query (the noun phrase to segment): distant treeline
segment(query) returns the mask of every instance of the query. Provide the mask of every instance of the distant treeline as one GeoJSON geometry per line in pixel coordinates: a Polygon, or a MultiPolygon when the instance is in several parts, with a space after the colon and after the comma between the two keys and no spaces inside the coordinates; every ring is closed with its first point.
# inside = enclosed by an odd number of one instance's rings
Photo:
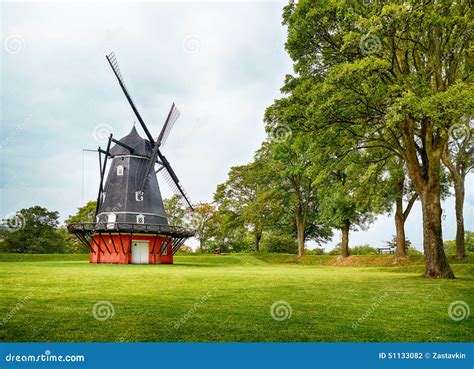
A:
{"type": "MultiPolygon", "coordinates": [[[[87,253],[88,249],[72,235],[67,232],[66,226],[59,223],[59,212],[51,211],[39,206],[19,210],[16,214],[4,219],[0,229],[0,252],[14,253],[41,254],[67,253],[74,254],[87,253]]],[[[195,206],[195,211],[191,212],[183,204],[178,195],[164,201],[171,224],[193,227],[198,231],[196,235],[201,245],[196,251],[185,245],[180,249],[180,253],[213,253],[217,251],[224,253],[255,252],[254,232],[243,224],[234,223],[234,232],[229,232],[227,236],[222,237],[223,233],[229,230],[223,222],[227,220],[228,213],[223,213],[213,204],[201,203],[195,206]]],[[[285,234],[282,228],[277,233],[267,229],[263,231],[258,251],[273,253],[288,253],[297,254],[297,243],[291,229],[285,234]]],[[[66,225],[75,222],[93,222],[95,211],[95,200],[78,209],[76,214],[70,216],[66,221],[66,225]]],[[[396,239],[394,235],[393,239],[375,247],[368,245],[355,246],[350,248],[350,255],[357,255],[378,254],[378,247],[389,247],[394,249],[396,245],[396,239]]],[[[310,249],[305,249],[305,255],[341,255],[341,247],[339,243],[331,251],[326,251],[321,247],[310,249]]],[[[469,252],[474,252],[474,232],[467,231],[465,242],[469,252]]],[[[455,255],[456,247],[456,240],[444,242],[446,252],[451,255],[455,255]]],[[[419,251],[412,247],[410,241],[406,239],[408,255],[422,255],[419,251]]]]}
{"type": "MultiPolygon", "coordinates": [[[[55,211],[50,211],[45,208],[38,206],[28,208],[19,210],[13,215],[4,220],[0,228],[0,251],[14,253],[84,253],[88,252],[85,246],[72,235],[68,233],[66,227],[59,222],[59,212],[55,211]]],[[[68,219],[66,223],[73,221],[92,221],[95,210],[95,203],[91,202],[79,209],[78,213],[68,219]]]]}

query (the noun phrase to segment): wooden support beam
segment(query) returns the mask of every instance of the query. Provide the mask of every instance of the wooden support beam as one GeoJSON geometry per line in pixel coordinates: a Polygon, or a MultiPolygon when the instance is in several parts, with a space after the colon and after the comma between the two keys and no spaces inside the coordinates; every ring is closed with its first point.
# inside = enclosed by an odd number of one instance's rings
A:
{"type": "Polygon", "coordinates": [[[122,253],[126,254],[125,253],[124,246],[123,247],[123,242],[120,232],[118,232],[121,245],[122,253]]]}
{"type": "Polygon", "coordinates": [[[158,236],[156,233],[152,248],[151,253],[152,254],[154,254],[156,244],[157,238],[158,240],[158,236]]]}
{"type": "Polygon", "coordinates": [[[118,252],[116,248],[115,243],[113,239],[113,237],[111,233],[112,232],[109,232],[109,236],[112,241],[113,246],[114,250],[116,253],[117,255],[118,253],[118,252]]]}
{"type": "Polygon", "coordinates": [[[159,256],[160,255],[161,256],[166,249],[172,239],[171,236],[168,236],[165,241],[162,245],[160,252],[159,256]]]}
{"type": "Polygon", "coordinates": [[[111,253],[108,247],[106,242],[105,241],[105,240],[102,235],[102,233],[99,233],[99,235],[101,239],[104,243],[104,245],[107,250],[110,255],[111,253]]]}
{"type": "Polygon", "coordinates": [[[93,241],[97,246],[99,250],[103,255],[104,253],[101,247],[100,246],[99,242],[98,244],[97,242],[93,236],[91,238],[93,241]]]}

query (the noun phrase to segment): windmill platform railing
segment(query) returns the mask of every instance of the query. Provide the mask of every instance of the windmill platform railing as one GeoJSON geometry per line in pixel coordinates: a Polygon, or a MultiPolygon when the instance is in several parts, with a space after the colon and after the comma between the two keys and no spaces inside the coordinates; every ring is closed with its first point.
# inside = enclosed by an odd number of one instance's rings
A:
{"type": "Polygon", "coordinates": [[[116,222],[112,223],[104,222],[86,222],[84,223],[72,223],[67,226],[68,231],[76,236],[93,254],[97,251],[92,247],[92,243],[95,243],[98,251],[102,253],[106,252],[110,253],[115,252],[130,253],[131,249],[131,241],[129,245],[124,245],[120,236],[120,243],[116,245],[112,236],[114,234],[122,235],[145,234],[155,236],[161,236],[165,239],[160,248],[155,249],[156,243],[156,238],[149,253],[157,253],[161,256],[166,250],[171,243],[173,256],[187,239],[195,235],[195,230],[186,227],[154,224],[141,224],[126,222],[116,222]],[[104,234],[109,235],[112,242],[113,249],[109,249],[103,237],[104,234]],[[93,236],[98,234],[103,243],[103,249],[93,236]]]}

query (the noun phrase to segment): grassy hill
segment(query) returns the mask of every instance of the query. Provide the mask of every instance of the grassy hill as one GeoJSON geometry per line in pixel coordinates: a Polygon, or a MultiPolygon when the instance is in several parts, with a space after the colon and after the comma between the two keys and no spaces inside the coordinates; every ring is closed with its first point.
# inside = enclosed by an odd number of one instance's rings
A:
{"type": "Polygon", "coordinates": [[[333,256],[307,256],[303,258],[280,254],[242,255],[177,255],[175,265],[126,265],[88,264],[86,255],[28,255],[0,254],[0,341],[473,341],[473,317],[458,322],[449,318],[448,309],[451,303],[461,300],[473,308],[474,266],[472,257],[452,265],[458,280],[427,280],[421,277],[423,262],[422,257],[413,257],[395,265],[393,256],[384,255],[354,256],[342,262],[333,256]],[[107,320],[96,320],[93,307],[98,318],[105,317],[114,310],[107,320]]]}

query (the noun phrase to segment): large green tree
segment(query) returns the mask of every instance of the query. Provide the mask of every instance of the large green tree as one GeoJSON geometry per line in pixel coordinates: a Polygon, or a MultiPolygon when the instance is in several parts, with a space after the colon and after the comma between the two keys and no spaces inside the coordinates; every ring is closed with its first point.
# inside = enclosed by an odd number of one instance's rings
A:
{"type": "Polygon", "coordinates": [[[353,158],[346,156],[343,159],[338,156],[322,161],[324,169],[315,181],[315,185],[322,187],[322,217],[324,221],[341,231],[341,255],[343,258],[349,256],[349,234],[351,229],[359,228],[363,229],[374,220],[374,216],[383,206],[387,206],[384,199],[380,194],[380,189],[384,187],[377,186],[377,180],[378,176],[374,173],[372,166],[366,164],[364,161],[358,162],[353,158]]]}
{"type": "Polygon", "coordinates": [[[259,253],[262,236],[266,223],[266,219],[270,210],[270,201],[265,181],[265,162],[257,159],[246,165],[232,167],[225,183],[218,185],[214,198],[215,203],[218,205],[221,213],[227,221],[232,220],[232,223],[241,223],[250,231],[253,236],[254,244],[254,251],[259,253]]]}
{"type": "Polygon", "coordinates": [[[35,206],[26,209],[22,209],[10,218],[5,220],[9,232],[4,237],[2,244],[2,251],[18,253],[65,253],[65,240],[58,230],[59,224],[59,213],[56,211],[50,211],[45,208],[39,206],[35,206]]]}
{"type": "Polygon", "coordinates": [[[163,201],[169,224],[174,226],[190,227],[190,210],[188,206],[183,202],[183,196],[176,194],[171,197],[165,199],[163,201]]]}
{"type": "Polygon", "coordinates": [[[342,133],[354,137],[357,150],[383,147],[402,159],[421,201],[423,216],[423,240],[426,265],[425,276],[448,278],[454,277],[443,250],[441,219],[441,159],[448,140],[448,132],[464,116],[472,115],[473,100],[472,87],[472,61],[469,44],[472,27],[471,7],[469,1],[399,1],[366,3],[357,1],[331,2],[323,0],[301,0],[284,7],[284,22],[288,27],[288,39],[286,47],[295,64],[296,78],[287,78],[287,89],[293,91],[308,82],[311,86],[311,103],[307,106],[312,112],[313,129],[319,131],[333,125],[335,135],[342,133]]]}
{"type": "Polygon", "coordinates": [[[255,251],[255,235],[252,235],[242,218],[241,214],[225,207],[220,206],[217,211],[214,217],[215,221],[212,238],[215,246],[220,248],[222,252],[250,252],[255,251]]]}
{"type": "Polygon", "coordinates": [[[72,223],[91,223],[95,221],[96,201],[90,201],[87,203],[79,208],[75,214],[69,216],[65,223],[68,225],[72,223]]]}
{"type": "Polygon", "coordinates": [[[266,116],[267,129],[270,133],[270,141],[263,144],[257,155],[266,163],[267,173],[266,177],[272,202],[273,216],[269,215],[268,219],[275,223],[280,230],[288,229],[296,235],[298,256],[304,256],[305,242],[309,240],[313,240],[319,243],[328,240],[332,235],[331,228],[322,221],[320,205],[320,188],[313,186],[313,182],[317,174],[312,169],[313,162],[311,152],[312,141],[310,136],[302,133],[276,137],[271,133],[286,126],[284,114],[281,110],[281,101],[277,101],[274,105],[267,109],[266,116]],[[288,218],[292,219],[288,228],[288,218]]]}
{"type": "Polygon", "coordinates": [[[191,214],[191,218],[190,222],[191,226],[195,231],[195,236],[199,242],[199,250],[201,253],[205,250],[209,243],[215,233],[216,223],[216,208],[213,204],[207,203],[199,203],[194,206],[194,210],[191,214]]]}

